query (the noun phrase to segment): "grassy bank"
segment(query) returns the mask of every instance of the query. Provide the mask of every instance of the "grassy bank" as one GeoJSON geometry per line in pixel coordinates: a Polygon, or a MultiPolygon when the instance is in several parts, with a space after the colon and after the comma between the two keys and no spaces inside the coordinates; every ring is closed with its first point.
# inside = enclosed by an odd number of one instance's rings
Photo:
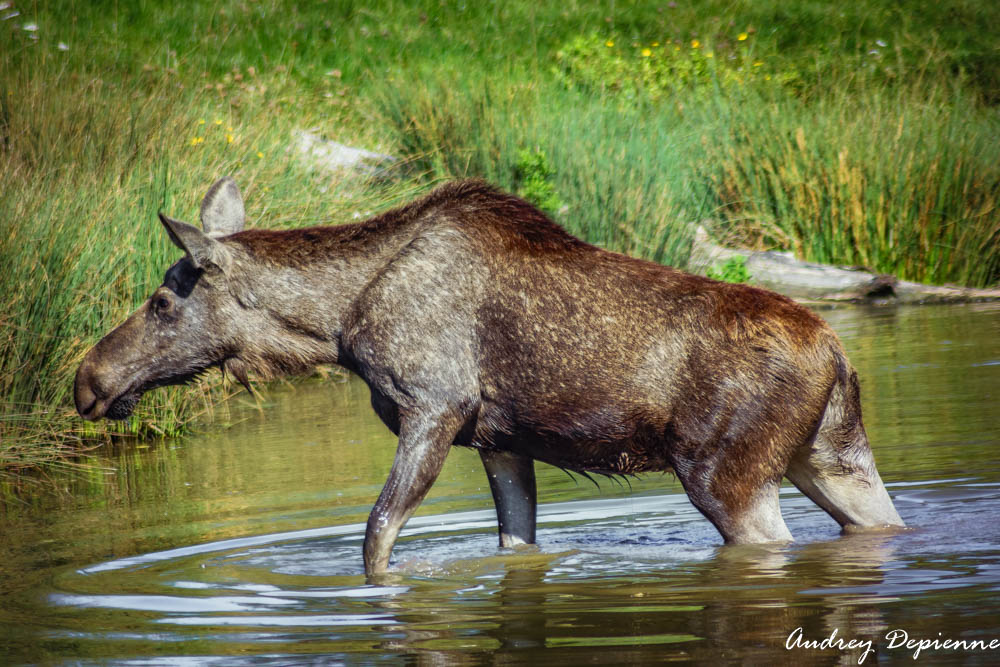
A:
{"type": "Polygon", "coordinates": [[[251,224],[273,227],[336,222],[399,202],[448,177],[480,176],[524,194],[547,192],[545,206],[569,230],[606,247],[683,267],[688,255],[691,221],[705,221],[718,237],[751,246],[789,249],[805,259],[857,265],[915,280],[985,285],[1000,281],[1000,121],[997,113],[1000,61],[989,26],[1000,23],[1000,8],[971,3],[873,3],[847,7],[814,4],[701,2],[683,6],[586,3],[329,2],[304,5],[276,1],[182,5],[158,2],[17,4],[20,15],[0,22],[0,387],[0,472],[61,459],[66,451],[121,435],[172,435],[230,391],[213,378],[197,387],[154,391],[129,423],[86,425],[72,415],[71,376],[88,346],[142,302],[177,255],[154,219],[158,209],[193,221],[201,195],[218,174],[233,174],[244,190],[251,224]],[[402,156],[404,164],[389,182],[369,183],[312,171],[289,148],[295,128],[312,128],[337,140],[402,156]]]}

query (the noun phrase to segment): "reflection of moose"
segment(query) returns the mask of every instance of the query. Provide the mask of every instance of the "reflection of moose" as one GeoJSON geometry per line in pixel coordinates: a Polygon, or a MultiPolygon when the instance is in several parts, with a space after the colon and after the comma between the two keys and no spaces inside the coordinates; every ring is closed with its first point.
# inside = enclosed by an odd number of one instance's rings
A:
{"type": "Polygon", "coordinates": [[[730,543],[790,540],[778,506],[778,488],[784,475],[846,528],[903,525],[874,466],[861,418],[856,375],[831,329],[812,312],[777,294],[744,285],[725,284],[603,250],[572,237],[529,204],[474,180],[449,184],[408,205],[357,224],[281,231],[244,230],[244,206],[235,182],[225,178],[211,187],[200,209],[204,231],[160,214],[170,239],[187,254],[167,271],[164,282],[141,308],[88,352],[75,379],[77,411],[87,419],[127,417],[145,390],[186,381],[214,365],[247,384],[249,371],[268,375],[299,372],[319,363],[337,363],[359,374],[369,385],[375,410],[399,438],[395,462],[368,522],[363,556],[367,573],[385,571],[396,536],[438,475],[451,445],[476,447],[482,457],[496,504],[502,546],[535,541],[535,458],[574,471],[621,474],[673,469],[693,502],[730,543]]]}
{"type": "MultiPolygon", "coordinates": [[[[379,649],[388,654],[419,654],[433,664],[454,664],[458,650],[450,639],[460,636],[464,646],[490,646],[490,664],[564,663],[564,653],[586,647],[586,662],[604,664],[653,664],[680,658],[695,664],[714,664],[722,654],[750,664],[822,664],[872,664],[876,655],[868,655],[865,643],[877,650],[890,626],[891,605],[885,605],[886,566],[895,556],[890,534],[861,534],[830,542],[815,542],[792,550],[781,544],[747,545],[719,549],[714,556],[661,571],[632,563],[628,571],[605,577],[580,577],[578,566],[565,560],[566,554],[510,554],[482,565],[482,571],[496,575],[476,577],[477,591],[462,593],[463,604],[455,605],[453,587],[419,586],[410,594],[368,601],[372,614],[391,614],[399,621],[379,649]],[[831,652],[785,647],[796,627],[805,639],[840,638],[831,652]]],[[[584,553],[583,561],[603,558],[609,554],[584,553]]],[[[929,623],[941,621],[929,614],[929,623]]]]}

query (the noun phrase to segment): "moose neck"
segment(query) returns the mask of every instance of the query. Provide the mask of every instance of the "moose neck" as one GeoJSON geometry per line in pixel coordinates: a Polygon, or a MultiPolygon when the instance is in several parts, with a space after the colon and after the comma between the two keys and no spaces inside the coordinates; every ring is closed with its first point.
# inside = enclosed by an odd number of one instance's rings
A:
{"type": "Polygon", "coordinates": [[[331,227],[314,227],[283,231],[247,230],[228,238],[224,241],[240,251],[233,287],[235,296],[252,314],[255,323],[238,355],[247,366],[266,375],[298,373],[318,364],[337,363],[342,325],[346,312],[364,288],[377,274],[413,237],[417,226],[417,220],[383,216],[360,223],[331,227]]]}

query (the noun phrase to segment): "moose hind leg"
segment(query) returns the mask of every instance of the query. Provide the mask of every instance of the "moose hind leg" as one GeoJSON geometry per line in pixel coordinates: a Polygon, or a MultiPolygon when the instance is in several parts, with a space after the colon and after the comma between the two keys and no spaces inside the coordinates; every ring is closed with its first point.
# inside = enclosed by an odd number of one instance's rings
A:
{"type": "Polygon", "coordinates": [[[790,463],[786,476],[800,491],[827,512],[846,532],[892,526],[903,527],[904,523],[896,510],[876,468],[867,439],[862,440],[846,450],[836,447],[822,431],[814,441],[795,456],[790,463]]]}
{"type": "Polygon", "coordinates": [[[831,392],[815,437],[805,442],[793,455],[784,475],[802,492],[821,507],[847,531],[904,525],[885,488],[877,469],[862,421],[857,373],[845,366],[831,392]]]}
{"type": "Polygon", "coordinates": [[[486,471],[497,512],[501,547],[510,547],[520,544],[534,544],[536,533],[536,485],[533,459],[506,452],[489,451],[480,449],[479,453],[486,471]]]}
{"type": "Polygon", "coordinates": [[[727,482],[699,466],[682,466],[674,466],[678,476],[694,506],[713,523],[728,544],[748,544],[774,542],[791,542],[793,538],[783,519],[778,501],[780,481],[774,480],[757,483],[745,476],[733,481],[727,482]]]}
{"type": "Polygon", "coordinates": [[[791,542],[793,538],[781,514],[779,502],[780,482],[767,482],[752,495],[743,511],[736,514],[730,533],[726,538],[727,543],[742,544],[773,542],[791,542]]]}

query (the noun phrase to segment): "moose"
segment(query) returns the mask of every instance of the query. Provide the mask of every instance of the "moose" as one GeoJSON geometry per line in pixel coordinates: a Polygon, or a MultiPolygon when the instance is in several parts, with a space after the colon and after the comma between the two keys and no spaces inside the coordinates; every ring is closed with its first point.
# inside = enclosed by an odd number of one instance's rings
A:
{"type": "Polygon", "coordinates": [[[893,529],[904,525],[878,474],[862,420],[858,378],[833,330],[816,314],[782,295],[752,286],[720,282],[596,247],[572,236],[532,204],[475,179],[444,184],[418,200],[360,222],[285,230],[245,229],[245,206],[235,181],[225,177],[211,186],[200,208],[202,228],[158,214],[170,239],[184,254],[144,304],[86,353],[74,381],[75,407],[84,419],[126,419],[146,390],[186,382],[215,366],[250,389],[250,377],[301,373],[319,364],[337,364],[359,375],[370,387],[372,407],[399,440],[394,462],[368,520],[362,553],[368,576],[386,572],[396,537],[438,476],[451,446],[473,447],[480,455],[495,502],[501,547],[536,543],[536,460],[576,472],[626,476],[653,471],[674,471],[691,501],[729,544],[791,541],[779,507],[779,487],[784,477],[837,521],[844,531],[893,529]]]}

